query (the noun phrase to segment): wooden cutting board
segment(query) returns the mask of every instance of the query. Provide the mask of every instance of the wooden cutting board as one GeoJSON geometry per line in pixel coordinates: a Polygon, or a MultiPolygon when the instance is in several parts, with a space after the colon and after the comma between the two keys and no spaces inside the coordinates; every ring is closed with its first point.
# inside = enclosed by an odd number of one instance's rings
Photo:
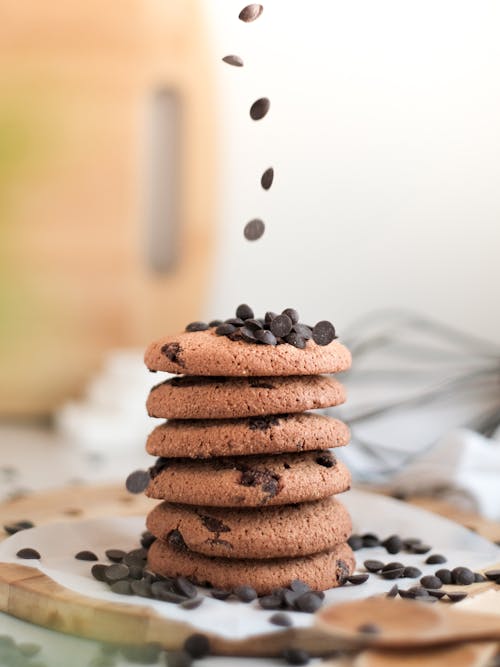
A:
{"type": "MultiPolygon", "coordinates": [[[[119,602],[103,602],[68,590],[34,568],[15,564],[0,564],[0,610],[17,617],[57,631],[103,641],[120,642],[126,636],[129,643],[159,642],[167,648],[178,648],[186,637],[197,629],[185,623],[159,617],[152,609],[119,602]]],[[[154,502],[141,495],[133,496],[117,485],[75,486],[13,499],[0,506],[0,516],[3,524],[28,518],[37,525],[59,521],[77,521],[84,519],[114,516],[145,516],[154,502]]],[[[293,628],[245,640],[228,640],[213,636],[212,643],[214,652],[224,655],[267,656],[280,654],[285,647],[299,646],[315,654],[324,654],[336,650],[336,641],[323,632],[313,628],[305,629],[293,628]]],[[[492,587],[487,583],[474,587],[478,593],[492,587]]],[[[6,538],[6,534],[1,534],[0,539],[6,538]]]]}

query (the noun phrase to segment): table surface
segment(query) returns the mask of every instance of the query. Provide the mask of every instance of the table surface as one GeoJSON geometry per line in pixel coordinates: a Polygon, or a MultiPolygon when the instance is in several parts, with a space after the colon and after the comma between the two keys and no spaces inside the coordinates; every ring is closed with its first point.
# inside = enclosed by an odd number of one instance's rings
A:
{"type": "MultiPolygon", "coordinates": [[[[82,501],[85,506],[85,516],[101,516],[109,510],[109,515],[119,513],[125,515],[137,513],[137,503],[143,502],[125,493],[116,493],[127,474],[133,469],[146,467],[151,463],[140,442],[133,450],[92,451],[78,448],[61,438],[49,428],[39,425],[1,425],[0,430],[0,500],[3,504],[5,517],[0,517],[1,523],[12,519],[4,508],[14,508],[17,519],[35,516],[42,522],[45,516],[53,516],[55,499],[61,486],[74,489],[75,505],[59,508],[61,519],[78,518],[82,501]],[[99,497],[94,497],[87,485],[103,484],[99,497]]],[[[97,664],[101,649],[98,642],[67,636],[0,614],[0,635],[10,635],[17,642],[34,642],[43,647],[36,659],[50,667],[67,667],[68,663],[75,667],[97,664]]],[[[410,502],[459,522],[493,541],[500,541],[500,525],[432,498],[408,498],[410,502]]],[[[283,665],[283,660],[212,657],[202,661],[208,667],[261,667],[265,665],[283,665]]],[[[121,667],[136,664],[121,658],[113,664],[121,667]]]]}

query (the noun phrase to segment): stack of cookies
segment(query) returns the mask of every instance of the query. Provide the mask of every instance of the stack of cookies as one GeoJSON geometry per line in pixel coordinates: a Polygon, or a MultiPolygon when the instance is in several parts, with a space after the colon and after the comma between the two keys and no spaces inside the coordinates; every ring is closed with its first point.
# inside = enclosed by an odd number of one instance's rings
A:
{"type": "Polygon", "coordinates": [[[229,591],[244,584],[264,595],[299,578],[315,590],[324,590],[342,584],[354,569],[354,557],[347,543],[351,530],[351,519],[336,495],[350,488],[350,473],[329,449],[348,444],[350,434],[345,423],[310,411],[337,405],[345,401],[344,387],[330,375],[348,369],[351,355],[336,339],[332,325],[324,321],[312,328],[299,323],[296,311],[289,309],[280,315],[267,313],[265,319],[256,319],[248,306],[239,306],[236,318],[204,324],[192,323],[183,334],[153,342],[144,354],[147,367],[151,370],[178,374],[152,388],[146,404],[150,416],[167,419],[148,438],[146,451],[159,458],[149,472],[146,494],[162,501],[147,516],[147,527],[157,539],[149,549],[148,566],[153,572],[170,577],[183,576],[195,583],[229,591]]]}

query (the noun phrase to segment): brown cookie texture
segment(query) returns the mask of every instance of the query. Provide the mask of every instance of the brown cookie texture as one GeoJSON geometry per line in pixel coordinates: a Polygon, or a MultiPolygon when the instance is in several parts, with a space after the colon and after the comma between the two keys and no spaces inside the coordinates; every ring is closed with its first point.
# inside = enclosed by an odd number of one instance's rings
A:
{"type": "Polygon", "coordinates": [[[174,377],[152,388],[147,400],[147,409],[149,416],[170,419],[224,419],[299,412],[338,405],[345,401],[346,396],[344,387],[333,377],[318,375],[313,376],[265,377],[239,378],[188,376],[174,377]]]}
{"type": "Polygon", "coordinates": [[[348,369],[351,364],[351,354],[337,339],[325,346],[319,346],[312,340],[308,340],[305,349],[299,349],[290,344],[266,345],[231,340],[225,336],[216,335],[213,328],[205,331],[183,332],[176,336],[168,336],[150,344],[145,353],[145,364],[152,371],[164,371],[179,374],[214,376],[270,376],[309,375],[340,372],[348,369]]]}
{"type": "Polygon", "coordinates": [[[148,567],[155,573],[169,577],[183,576],[200,585],[210,585],[218,589],[229,590],[241,585],[248,585],[254,588],[259,595],[267,594],[279,587],[287,587],[295,579],[301,579],[314,590],[326,590],[343,584],[348,576],[354,571],[355,561],[352,551],[346,543],[339,545],[328,551],[312,555],[293,558],[280,558],[260,560],[256,559],[234,559],[211,557],[195,553],[189,550],[178,535],[172,534],[167,541],[160,539],[156,540],[149,549],[148,558],[148,567]]]}
{"type": "Polygon", "coordinates": [[[350,516],[342,504],[332,496],[323,500],[299,504],[247,509],[235,509],[208,507],[195,507],[164,502],[156,506],[147,516],[147,529],[157,537],[168,541],[168,537],[173,531],[177,531],[190,551],[216,557],[262,559],[303,556],[328,550],[339,544],[346,542],[351,533],[352,527],[350,516]]]}
{"type": "Polygon", "coordinates": [[[222,507],[256,507],[264,505],[283,505],[318,500],[350,489],[351,477],[347,467],[329,451],[314,451],[308,452],[257,456],[223,457],[203,460],[181,459],[159,459],[151,471],[151,479],[145,493],[150,497],[180,504],[222,507]]]}
{"type": "Polygon", "coordinates": [[[156,427],[147,440],[146,450],[150,455],[166,457],[207,458],[224,456],[307,451],[328,449],[348,445],[350,434],[348,426],[339,420],[319,414],[311,413],[299,413],[295,414],[258,416],[240,419],[208,420],[170,420],[156,427]]]}

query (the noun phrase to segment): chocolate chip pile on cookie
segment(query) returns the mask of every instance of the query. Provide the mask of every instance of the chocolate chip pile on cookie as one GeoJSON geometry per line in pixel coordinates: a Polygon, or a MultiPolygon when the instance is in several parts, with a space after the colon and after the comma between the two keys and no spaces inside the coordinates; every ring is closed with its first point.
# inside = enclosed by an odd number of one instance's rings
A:
{"type": "Polygon", "coordinates": [[[144,478],[129,481],[129,485],[146,485],[146,495],[163,501],[148,514],[147,528],[157,538],[149,549],[148,566],[155,573],[170,577],[184,576],[192,582],[226,590],[249,585],[262,596],[299,579],[316,591],[341,585],[354,569],[354,556],[347,542],[351,532],[351,519],[336,495],[350,489],[350,473],[330,449],[349,444],[349,429],[341,421],[310,411],[344,403],[344,388],[331,374],[350,368],[350,353],[336,338],[334,326],[324,320],[313,327],[301,324],[294,308],[258,319],[247,305],[241,305],[230,320],[189,324],[185,332],[153,342],[145,352],[145,363],[151,371],[164,371],[177,375],[153,387],[147,401],[148,415],[167,419],[148,438],[147,451],[158,458],[144,484],[144,478]]]}

